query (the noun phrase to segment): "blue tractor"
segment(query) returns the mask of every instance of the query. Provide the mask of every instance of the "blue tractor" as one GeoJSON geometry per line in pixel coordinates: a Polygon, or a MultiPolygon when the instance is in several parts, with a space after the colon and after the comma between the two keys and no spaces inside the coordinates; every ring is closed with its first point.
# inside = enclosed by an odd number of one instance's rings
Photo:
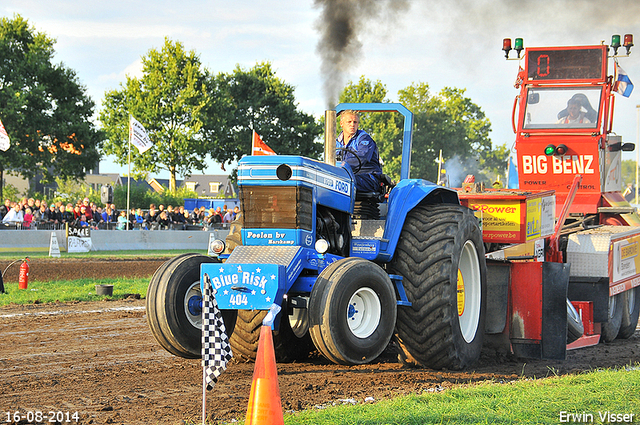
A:
{"type": "Polygon", "coordinates": [[[341,104],[326,114],[325,162],[298,156],[246,156],[239,162],[238,180],[242,225],[231,232],[226,244],[218,242],[219,257],[189,254],[173,258],[158,269],[151,280],[147,296],[147,315],[150,328],[161,345],[175,355],[190,358],[200,358],[201,284],[211,282],[230,337],[235,356],[255,358],[262,318],[274,303],[282,307],[273,328],[276,354],[280,361],[301,359],[315,349],[336,364],[356,365],[374,361],[395,338],[400,360],[433,368],[461,369],[473,365],[479,358],[484,334],[487,290],[485,254],[479,222],[471,210],[460,205],[457,192],[424,180],[409,179],[413,114],[401,104],[341,104]],[[358,193],[355,189],[354,169],[335,161],[336,115],[345,110],[398,112],[405,116],[401,178],[393,187],[382,184],[379,192],[358,193]]]}

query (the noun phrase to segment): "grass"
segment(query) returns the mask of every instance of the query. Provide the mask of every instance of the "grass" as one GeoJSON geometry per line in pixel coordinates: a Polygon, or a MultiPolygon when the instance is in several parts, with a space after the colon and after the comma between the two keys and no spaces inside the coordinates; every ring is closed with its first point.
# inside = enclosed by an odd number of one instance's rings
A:
{"type": "MultiPolygon", "coordinates": [[[[148,257],[173,257],[185,253],[196,253],[206,255],[208,250],[189,249],[191,250],[152,250],[144,251],[134,250],[104,251],[93,251],[86,253],[72,253],[62,252],[60,259],[97,258],[125,258],[148,257]]],[[[26,257],[39,259],[50,258],[48,252],[19,253],[19,254],[8,252],[0,252],[0,260],[13,260],[26,257]]]]}
{"type": "MultiPolygon", "coordinates": [[[[4,283],[5,289],[5,294],[0,294],[0,306],[5,306],[11,304],[24,304],[77,301],[92,301],[104,299],[118,299],[123,298],[130,294],[140,294],[143,298],[146,294],[147,288],[151,276],[144,278],[92,279],[83,279],[68,281],[55,281],[41,282],[30,280],[27,290],[20,290],[17,283],[4,283]],[[99,284],[114,284],[113,297],[96,296],[95,285],[99,284]]],[[[125,250],[123,251],[94,251],[86,253],[62,253],[61,259],[112,258],[136,258],[143,257],[170,258],[184,253],[191,252],[206,255],[207,250],[169,250],[135,251],[125,250]]],[[[14,261],[25,257],[6,253],[0,253],[0,261],[14,261]]],[[[49,259],[48,253],[34,253],[27,256],[31,259],[49,259]]],[[[13,267],[19,267],[20,261],[13,267]]],[[[0,269],[0,273],[5,271],[0,269]]]]}
{"type": "MultiPolygon", "coordinates": [[[[435,393],[425,393],[402,397],[373,404],[329,407],[322,410],[311,410],[285,415],[285,425],[312,424],[316,425],[331,424],[368,425],[397,424],[407,425],[438,424],[556,424],[564,422],[571,423],[609,423],[608,419],[600,416],[609,413],[618,415],[633,414],[633,418],[627,415],[627,424],[631,418],[635,424],[640,422],[640,367],[636,366],[616,370],[605,370],[539,380],[524,379],[506,384],[491,382],[457,388],[435,393]]],[[[616,416],[617,422],[621,422],[625,416],[616,416]]]]}
{"type": "Polygon", "coordinates": [[[5,283],[5,293],[0,295],[0,306],[5,306],[11,304],[26,304],[75,301],[95,301],[105,299],[120,299],[132,294],[139,294],[145,297],[150,277],[140,278],[94,279],[83,279],[68,281],[29,282],[27,290],[18,289],[18,283],[5,283]],[[113,296],[108,297],[96,295],[95,285],[104,284],[114,285],[113,296]]]}

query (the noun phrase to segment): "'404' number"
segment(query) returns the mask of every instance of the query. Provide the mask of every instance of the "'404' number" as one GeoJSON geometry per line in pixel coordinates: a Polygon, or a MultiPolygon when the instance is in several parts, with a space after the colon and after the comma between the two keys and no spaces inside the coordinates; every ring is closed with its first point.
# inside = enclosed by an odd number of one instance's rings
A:
{"type": "Polygon", "coordinates": [[[248,303],[248,299],[246,294],[238,294],[236,295],[231,295],[230,298],[230,304],[233,305],[247,305],[248,303]]]}

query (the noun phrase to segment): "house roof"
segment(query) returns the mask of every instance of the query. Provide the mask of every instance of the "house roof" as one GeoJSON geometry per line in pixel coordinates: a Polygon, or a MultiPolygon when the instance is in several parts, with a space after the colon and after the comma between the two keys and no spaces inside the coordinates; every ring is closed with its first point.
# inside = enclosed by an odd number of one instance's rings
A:
{"type": "Polygon", "coordinates": [[[236,197],[236,190],[233,184],[231,183],[228,175],[198,174],[185,177],[180,187],[194,186],[194,190],[198,195],[200,197],[215,197],[221,194],[231,198],[236,197]]]}
{"type": "MultiPolygon", "coordinates": [[[[165,192],[163,191],[170,186],[170,180],[168,179],[152,178],[148,178],[146,182],[152,189],[159,193],[165,192]]],[[[176,180],[176,187],[180,187],[181,186],[182,180],[176,180]]]]}
{"type": "Polygon", "coordinates": [[[84,180],[86,182],[89,184],[110,184],[114,186],[123,184],[123,178],[117,173],[102,173],[98,174],[86,174],[84,180]]]}
{"type": "MultiPolygon", "coordinates": [[[[147,190],[151,190],[153,189],[149,182],[144,180],[137,180],[133,178],[131,178],[131,186],[144,188],[145,192],[147,190]]],[[[121,177],[121,184],[126,187],[129,183],[129,178],[128,176],[125,176],[121,177]]]]}

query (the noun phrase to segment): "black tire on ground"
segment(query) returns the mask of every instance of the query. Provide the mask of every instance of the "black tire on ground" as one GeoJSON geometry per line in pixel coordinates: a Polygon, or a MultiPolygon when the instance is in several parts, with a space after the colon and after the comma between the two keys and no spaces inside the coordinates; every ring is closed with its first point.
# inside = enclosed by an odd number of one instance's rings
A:
{"type": "MultiPolygon", "coordinates": [[[[230,339],[231,346],[235,357],[240,360],[249,361],[255,361],[258,348],[260,332],[263,320],[268,312],[263,310],[238,310],[238,313],[234,332],[230,339]]],[[[285,314],[280,316],[280,323],[278,331],[273,332],[273,337],[274,349],[276,356],[276,361],[285,363],[303,360],[308,358],[310,352],[314,350],[314,346],[308,333],[305,334],[300,338],[296,336],[291,328],[288,316],[285,314]]],[[[284,313],[286,311],[286,302],[283,306],[284,313]]]]}
{"type": "MultiPolygon", "coordinates": [[[[201,298],[200,281],[200,264],[205,263],[219,262],[219,259],[197,254],[183,254],[164,263],[154,274],[149,285],[146,302],[147,320],[152,333],[161,346],[174,355],[187,358],[201,358],[201,315],[199,311],[194,313],[190,312],[188,306],[189,300],[193,298],[197,302],[201,298]]],[[[232,335],[234,326],[236,314],[236,310],[221,310],[226,329],[228,335],[232,335]]]]}
{"type": "Polygon", "coordinates": [[[435,369],[463,369],[476,363],[480,356],[485,328],[486,302],[486,265],[482,235],[477,219],[470,209],[458,205],[441,204],[418,206],[408,213],[391,266],[391,272],[401,275],[407,296],[412,306],[398,308],[397,336],[401,352],[398,358],[417,362],[424,366],[435,369]]]}
{"type": "Polygon", "coordinates": [[[375,263],[359,258],[351,257],[334,262],[321,272],[313,287],[309,301],[309,331],[314,344],[325,357],[335,363],[351,365],[369,363],[380,355],[387,346],[393,334],[397,313],[397,303],[394,286],[386,272],[375,263]]]}
{"type": "Polygon", "coordinates": [[[601,324],[601,342],[611,342],[616,339],[621,325],[623,313],[623,302],[624,304],[623,294],[618,294],[612,297],[609,297],[608,316],[608,321],[601,324]]]}
{"type": "Polygon", "coordinates": [[[623,310],[621,324],[617,337],[618,338],[626,339],[632,336],[636,330],[640,313],[640,286],[623,292],[623,310]]]}
{"type": "Polygon", "coordinates": [[[584,327],[581,319],[578,313],[575,308],[567,298],[567,345],[575,341],[581,337],[584,333],[584,327]]]}
{"type": "Polygon", "coordinates": [[[160,278],[168,266],[174,262],[186,257],[190,257],[198,255],[194,253],[185,253],[164,262],[154,273],[150,281],[147,291],[145,304],[146,306],[147,318],[147,322],[153,335],[163,348],[175,355],[179,355],[166,347],[170,347],[168,340],[165,337],[157,319],[158,318],[153,315],[156,310],[155,306],[157,298],[157,291],[159,284],[160,278]]]}

